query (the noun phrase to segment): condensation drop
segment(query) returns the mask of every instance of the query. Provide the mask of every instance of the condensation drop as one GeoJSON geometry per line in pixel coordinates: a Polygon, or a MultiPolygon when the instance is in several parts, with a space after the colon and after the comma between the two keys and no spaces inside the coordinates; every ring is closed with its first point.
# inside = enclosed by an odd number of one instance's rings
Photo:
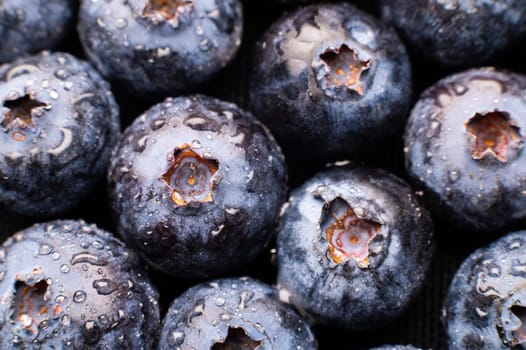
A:
{"type": "Polygon", "coordinates": [[[86,292],[82,290],[77,290],[73,295],[73,301],[77,303],[81,303],[81,302],[85,301],[86,297],[86,292]]]}

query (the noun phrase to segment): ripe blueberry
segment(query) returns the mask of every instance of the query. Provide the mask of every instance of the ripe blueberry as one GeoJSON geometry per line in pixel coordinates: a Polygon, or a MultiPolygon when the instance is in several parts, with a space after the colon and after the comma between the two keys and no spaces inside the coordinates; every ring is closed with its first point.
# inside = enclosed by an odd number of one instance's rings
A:
{"type": "Polygon", "coordinates": [[[476,66],[488,61],[497,53],[526,35],[526,2],[522,0],[503,0],[499,1],[469,0],[381,0],[381,15],[383,20],[392,25],[400,32],[402,37],[415,49],[415,53],[442,65],[447,67],[470,66],[476,66]]]}
{"type": "Polygon", "coordinates": [[[281,290],[281,296],[318,323],[343,329],[360,330],[375,328],[399,316],[413,300],[423,283],[432,256],[432,222],[426,210],[419,202],[406,183],[385,171],[357,166],[332,167],[318,173],[299,187],[293,190],[281,221],[277,241],[278,286],[281,290]]]}
{"type": "Polygon", "coordinates": [[[449,287],[443,310],[443,321],[447,329],[449,349],[469,349],[474,350],[481,349],[522,349],[526,341],[526,291],[525,287],[526,277],[526,231],[517,231],[508,234],[494,242],[477,250],[467,257],[455,274],[449,287]]]}
{"type": "Polygon", "coordinates": [[[94,187],[105,173],[112,147],[116,143],[120,130],[118,108],[108,85],[89,64],[69,54],[44,52],[38,55],[21,58],[0,67],[0,201],[6,208],[22,215],[35,216],[46,216],[61,213],[76,206],[94,187]]]}
{"type": "Polygon", "coordinates": [[[280,208],[286,198],[286,170],[283,155],[273,137],[261,123],[235,105],[202,95],[169,98],[151,108],[135,120],[125,132],[114,153],[109,173],[110,194],[119,231],[124,239],[139,250],[145,259],[158,269],[175,276],[192,278],[216,275],[239,267],[260,254],[270,239],[278,219],[280,208]]]}
{"type": "Polygon", "coordinates": [[[148,99],[157,95],[166,96],[193,89],[209,79],[232,60],[240,45],[242,30],[242,7],[239,0],[120,0],[100,1],[82,0],[80,8],[78,26],[78,32],[83,46],[88,57],[105,77],[121,82],[133,92],[148,99]]]}
{"type": "Polygon", "coordinates": [[[73,23],[75,10],[74,1],[68,0],[28,0],[24,1],[12,0],[3,0],[0,7],[0,51],[0,62],[6,62],[11,61],[18,57],[36,53],[41,50],[46,49],[54,49],[63,41],[73,23]]]}
{"type": "Polygon", "coordinates": [[[159,350],[177,349],[208,349],[212,350],[231,349],[247,350],[258,349],[300,349],[311,350],[316,349],[316,340],[308,325],[292,307],[279,301],[276,289],[255,279],[244,277],[240,278],[228,278],[212,280],[192,287],[174,300],[164,319],[159,346],[159,350]]]}
{"type": "Polygon", "coordinates": [[[141,269],[138,256],[107,232],[82,221],[60,220],[34,225],[11,236],[0,248],[0,349],[150,349],[158,339],[159,319],[158,294],[141,269]]]}
{"type": "Polygon", "coordinates": [[[271,26],[261,40],[257,43],[253,57],[250,79],[250,96],[254,114],[269,126],[282,146],[286,155],[293,157],[326,159],[342,154],[359,154],[384,145],[391,136],[401,134],[409,106],[411,94],[411,76],[409,60],[404,47],[394,32],[376,19],[347,3],[305,6],[285,15],[271,26]]]}
{"type": "Polygon", "coordinates": [[[407,171],[425,191],[437,217],[469,231],[495,231],[508,225],[524,222],[526,202],[526,154],[523,150],[526,131],[526,101],[524,97],[526,90],[526,76],[487,68],[477,68],[452,75],[440,80],[424,92],[412,110],[405,133],[405,154],[407,171]]]}

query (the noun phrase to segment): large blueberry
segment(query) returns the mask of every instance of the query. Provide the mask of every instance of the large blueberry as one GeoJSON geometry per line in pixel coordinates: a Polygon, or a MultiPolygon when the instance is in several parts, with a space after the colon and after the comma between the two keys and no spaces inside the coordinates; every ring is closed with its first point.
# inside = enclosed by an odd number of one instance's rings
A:
{"type": "Polygon", "coordinates": [[[118,107],[110,90],[109,84],[87,63],[69,54],[44,52],[38,55],[21,58],[0,67],[0,203],[8,209],[23,215],[36,216],[55,215],[73,207],[82,201],[104,175],[113,145],[116,143],[120,130],[118,107]]]}
{"type": "Polygon", "coordinates": [[[102,1],[82,0],[79,14],[78,31],[83,46],[89,58],[105,77],[121,82],[133,92],[145,98],[150,98],[159,95],[165,96],[194,89],[209,79],[232,60],[241,43],[242,25],[242,7],[239,0],[131,0],[127,1],[117,0],[102,1]]]}
{"type": "Polygon", "coordinates": [[[75,1],[71,0],[27,0],[23,1],[15,0],[3,0],[0,4],[0,62],[7,62],[13,60],[18,57],[33,54],[44,49],[52,49],[58,46],[62,42],[72,26],[76,9],[75,1]]]}
{"type": "Polygon", "coordinates": [[[408,185],[398,178],[384,171],[357,166],[333,167],[320,172],[299,187],[293,190],[281,221],[277,242],[278,285],[283,300],[290,302],[315,322],[344,329],[359,330],[375,328],[399,316],[413,300],[422,285],[431,260],[433,247],[431,219],[427,211],[419,202],[408,185]]]}
{"type": "Polygon", "coordinates": [[[192,287],[173,301],[164,319],[159,344],[159,350],[180,349],[203,349],[218,350],[227,349],[250,350],[292,349],[313,350],[317,348],[317,344],[313,334],[308,324],[292,307],[279,301],[276,289],[253,278],[242,277],[240,278],[228,278],[212,280],[192,287]]]}
{"type": "Polygon", "coordinates": [[[409,106],[411,94],[411,74],[409,60],[404,47],[394,32],[376,19],[349,4],[340,2],[336,4],[313,5],[302,7],[284,16],[273,24],[256,45],[251,63],[250,86],[251,102],[254,114],[269,126],[284,149],[286,156],[326,159],[341,154],[365,155],[371,150],[385,145],[390,136],[401,134],[409,106]]]}
{"type": "Polygon", "coordinates": [[[109,174],[110,191],[113,209],[120,232],[125,240],[140,250],[145,259],[164,272],[181,277],[201,277],[214,275],[240,267],[261,253],[270,239],[278,219],[280,208],[286,198],[286,172],[284,160],[279,147],[267,129],[250,114],[239,109],[236,105],[201,95],[187,97],[169,98],[151,108],[137,119],[125,132],[114,153],[109,174]]]}
{"type": "Polygon", "coordinates": [[[82,221],[60,220],[34,225],[11,236],[0,248],[0,349],[95,349],[99,350],[116,349],[131,349],[138,350],[151,349],[158,339],[160,321],[157,292],[147,279],[140,266],[138,255],[131,251],[109,233],[82,221]]]}
{"type": "Polygon", "coordinates": [[[411,113],[405,135],[405,154],[407,171],[418,184],[424,188],[437,217],[470,231],[494,231],[501,227],[525,221],[526,215],[526,153],[523,149],[526,130],[526,76],[496,70],[492,68],[477,68],[452,75],[442,79],[424,91],[411,113]]]}
{"type": "Polygon", "coordinates": [[[526,2],[522,0],[503,0],[497,1],[473,0],[381,0],[381,7],[382,19],[399,30],[403,38],[415,49],[415,53],[442,65],[450,67],[467,66],[476,66],[488,61],[499,52],[526,35],[526,2]]]}
{"type": "Polygon", "coordinates": [[[443,321],[447,329],[449,350],[464,349],[476,350],[489,349],[523,349],[526,341],[526,231],[517,231],[508,234],[496,241],[484,247],[477,250],[467,257],[455,274],[451,282],[444,305],[443,314],[443,321]]]}

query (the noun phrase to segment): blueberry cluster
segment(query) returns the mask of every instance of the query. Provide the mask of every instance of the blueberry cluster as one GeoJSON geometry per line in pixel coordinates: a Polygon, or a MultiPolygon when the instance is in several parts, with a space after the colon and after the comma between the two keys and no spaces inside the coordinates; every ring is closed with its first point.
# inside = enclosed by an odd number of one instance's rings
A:
{"type": "Polygon", "coordinates": [[[430,349],[526,349],[526,65],[526,0],[357,0],[353,1],[269,0],[50,0],[0,1],[0,242],[0,349],[87,349],[320,350],[332,348],[397,350],[430,349]]]}

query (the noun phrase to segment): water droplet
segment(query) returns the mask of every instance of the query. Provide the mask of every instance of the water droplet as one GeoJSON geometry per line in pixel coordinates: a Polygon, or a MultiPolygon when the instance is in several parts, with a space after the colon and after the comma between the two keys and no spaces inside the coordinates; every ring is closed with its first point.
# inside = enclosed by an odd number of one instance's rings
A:
{"type": "Polygon", "coordinates": [[[71,317],[68,315],[64,315],[60,321],[64,326],[68,326],[71,322],[71,317]]]}
{"type": "Polygon", "coordinates": [[[211,45],[210,41],[206,38],[205,38],[200,42],[199,47],[201,51],[206,51],[210,50],[211,45]]]}
{"type": "Polygon", "coordinates": [[[458,180],[460,176],[459,172],[454,170],[452,171],[450,171],[448,175],[451,182],[454,182],[458,180]]]}
{"type": "Polygon", "coordinates": [[[45,243],[40,245],[38,253],[40,255],[49,255],[53,251],[53,247],[50,245],[45,243]]]}
{"type": "Polygon", "coordinates": [[[175,332],[172,332],[170,340],[169,339],[170,346],[179,346],[183,344],[185,338],[185,334],[183,332],[177,331],[173,331],[175,332]]]}
{"type": "Polygon", "coordinates": [[[93,287],[97,290],[98,294],[103,295],[108,295],[112,293],[116,290],[118,289],[118,284],[109,279],[100,279],[93,282],[93,287]]]}
{"type": "Polygon", "coordinates": [[[161,128],[165,125],[166,121],[165,119],[156,119],[151,122],[150,126],[152,129],[153,130],[157,130],[161,128]]]}
{"type": "Polygon", "coordinates": [[[52,259],[55,260],[55,261],[60,259],[60,253],[56,252],[55,251],[52,255],[52,259]]]}
{"type": "Polygon", "coordinates": [[[60,266],[60,272],[64,273],[68,273],[70,271],[70,267],[68,265],[64,264],[60,266]]]}
{"type": "Polygon", "coordinates": [[[53,89],[49,91],[49,94],[50,98],[54,99],[58,99],[59,95],[57,91],[53,89]]]}
{"type": "Polygon", "coordinates": [[[64,88],[64,90],[69,91],[72,89],[74,84],[72,82],[68,81],[66,81],[63,86],[64,88]]]}
{"type": "Polygon", "coordinates": [[[101,17],[97,17],[96,20],[97,25],[102,28],[106,26],[105,25],[104,21],[101,17]]]}
{"type": "Polygon", "coordinates": [[[262,333],[266,332],[265,331],[265,329],[263,325],[257,322],[255,322],[254,325],[257,330],[262,333]]]}
{"type": "Polygon", "coordinates": [[[117,28],[121,29],[127,26],[127,20],[124,18],[119,18],[115,20],[115,24],[117,28]]]}
{"type": "Polygon", "coordinates": [[[97,255],[92,254],[88,252],[80,252],[82,253],[75,254],[70,261],[71,265],[74,265],[80,263],[86,263],[97,266],[103,266],[107,265],[107,260],[97,255]]]}
{"type": "Polygon", "coordinates": [[[48,328],[50,324],[50,321],[47,319],[45,319],[41,321],[38,326],[39,328],[44,329],[48,328]]]}
{"type": "Polygon", "coordinates": [[[221,314],[220,316],[220,320],[224,322],[226,322],[230,320],[231,318],[231,316],[227,314],[221,314]]]}
{"type": "Polygon", "coordinates": [[[254,292],[245,290],[241,292],[240,296],[240,300],[239,305],[240,309],[244,309],[247,303],[253,298],[254,294],[254,292]]]}
{"type": "Polygon", "coordinates": [[[73,295],[73,301],[77,303],[81,303],[81,302],[85,301],[86,297],[86,292],[82,290],[77,290],[73,295]]]}
{"type": "Polygon", "coordinates": [[[98,319],[101,324],[107,324],[109,321],[109,317],[107,315],[103,314],[99,316],[98,319]]]}
{"type": "Polygon", "coordinates": [[[92,247],[98,250],[102,250],[104,248],[104,244],[101,242],[97,240],[96,240],[91,243],[91,245],[92,247]]]}
{"type": "Polygon", "coordinates": [[[220,297],[215,300],[215,305],[220,307],[224,305],[225,303],[225,299],[220,297]]]}

